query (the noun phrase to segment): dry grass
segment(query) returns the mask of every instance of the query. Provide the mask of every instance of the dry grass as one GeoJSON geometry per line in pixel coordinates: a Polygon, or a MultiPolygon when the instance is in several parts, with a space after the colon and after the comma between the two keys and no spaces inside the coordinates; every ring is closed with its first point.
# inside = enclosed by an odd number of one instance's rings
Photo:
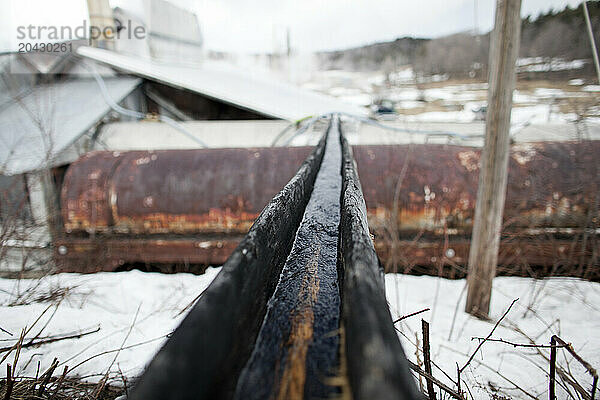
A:
{"type": "MultiPolygon", "coordinates": [[[[61,365],[56,357],[49,366],[42,366],[39,361],[35,376],[17,375],[16,370],[24,370],[32,360],[24,361],[20,360],[22,349],[29,347],[36,347],[62,340],[74,340],[98,332],[101,327],[91,330],[58,335],[40,336],[52,319],[61,303],[70,292],[71,288],[55,287],[45,287],[41,277],[37,285],[30,286],[13,298],[9,306],[22,305],[41,302],[49,304],[31,325],[23,329],[15,343],[6,347],[0,348],[0,364],[6,361],[7,370],[0,378],[0,400],[38,400],[42,399],[55,400],[112,400],[127,393],[128,383],[127,378],[121,373],[110,373],[111,369],[121,349],[116,350],[117,355],[105,374],[99,373],[94,376],[81,376],[73,374],[67,365],[61,365]],[[99,379],[98,383],[88,381],[94,378],[99,379]],[[46,321],[42,322],[46,314],[50,314],[46,321]],[[41,328],[35,327],[42,324],[41,328]],[[33,337],[28,335],[34,333],[33,337]],[[20,366],[24,363],[25,367],[20,366]]],[[[85,362],[94,357],[90,357],[85,362]]]]}
{"type": "MultiPolygon", "coordinates": [[[[46,383],[42,377],[19,377],[15,378],[9,399],[14,400],[86,400],[113,400],[120,396],[125,394],[125,389],[123,386],[111,385],[104,385],[103,390],[98,393],[98,385],[93,383],[86,382],[80,378],[65,378],[61,375],[51,377],[46,383]]],[[[7,378],[0,379],[0,398],[6,399],[7,378]]]]}

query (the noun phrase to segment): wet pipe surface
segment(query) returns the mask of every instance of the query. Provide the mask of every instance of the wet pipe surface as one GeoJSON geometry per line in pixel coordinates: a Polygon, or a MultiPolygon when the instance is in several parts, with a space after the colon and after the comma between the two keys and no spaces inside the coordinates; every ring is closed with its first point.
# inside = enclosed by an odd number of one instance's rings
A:
{"type": "Polygon", "coordinates": [[[366,220],[366,209],[351,153],[339,130],[337,118],[332,118],[329,144],[323,138],[287,185],[269,202],[245,237],[224,264],[220,272],[152,361],[129,396],[130,400],[201,399],[312,399],[350,397],[356,399],[420,399],[408,369],[385,300],[381,275],[366,220]],[[345,341],[341,340],[340,332],[345,332],[345,341]]]}
{"type": "Polygon", "coordinates": [[[334,122],[330,126],[323,160],[301,223],[296,234],[292,249],[286,261],[274,294],[268,302],[266,315],[251,357],[243,370],[237,385],[235,399],[279,399],[326,398],[337,392],[337,388],[328,384],[328,378],[335,375],[338,367],[340,294],[337,270],[338,238],[340,217],[340,197],[342,182],[340,171],[342,162],[339,126],[334,122]]]}

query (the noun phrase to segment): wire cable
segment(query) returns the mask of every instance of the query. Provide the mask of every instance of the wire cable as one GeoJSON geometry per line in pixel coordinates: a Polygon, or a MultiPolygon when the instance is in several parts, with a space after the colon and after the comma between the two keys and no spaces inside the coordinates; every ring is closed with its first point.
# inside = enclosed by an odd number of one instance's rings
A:
{"type": "MultiPolygon", "coordinates": [[[[113,110],[123,115],[138,119],[146,119],[147,115],[138,111],[127,109],[117,104],[111,97],[103,79],[96,69],[94,65],[90,66],[85,62],[81,64],[92,73],[100,88],[100,90],[105,101],[113,110]]],[[[158,119],[162,122],[170,126],[179,132],[183,134],[204,148],[209,147],[203,141],[192,134],[176,121],[164,115],[158,115],[158,119]]]]}

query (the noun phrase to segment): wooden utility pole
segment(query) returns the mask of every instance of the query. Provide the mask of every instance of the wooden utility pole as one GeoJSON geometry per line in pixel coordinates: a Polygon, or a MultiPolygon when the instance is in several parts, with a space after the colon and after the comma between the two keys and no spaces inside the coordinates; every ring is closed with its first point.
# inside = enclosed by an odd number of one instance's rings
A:
{"type": "Polygon", "coordinates": [[[491,39],[489,63],[489,79],[487,116],[485,141],[481,158],[481,165],[474,223],[468,264],[469,268],[467,282],[468,288],[466,312],[485,319],[489,312],[492,284],[496,269],[508,174],[510,119],[512,104],[512,95],[516,80],[515,65],[518,53],[520,38],[520,14],[521,0],[497,0],[495,24],[491,39]]]}
{"type": "Polygon", "coordinates": [[[589,37],[595,66],[598,78],[598,84],[600,84],[600,63],[597,50],[590,18],[587,6],[587,1],[584,1],[583,4],[584,15],[586,22],[589,37]]]}

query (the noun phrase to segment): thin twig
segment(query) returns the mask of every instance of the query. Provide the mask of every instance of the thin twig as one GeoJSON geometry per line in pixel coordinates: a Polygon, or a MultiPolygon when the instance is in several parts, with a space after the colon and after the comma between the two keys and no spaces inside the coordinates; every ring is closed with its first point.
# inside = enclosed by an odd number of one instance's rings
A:
{"type": "Polygon", "coordinates": [[[126,399],[127,398],[129,397],[128,384],[127,380],[122,371],[120,367],[120,365],[118,365],[118,369],[121,379],[122,380],[125,394],[126,399]]]}
{"type": "Polygon", "coordinates": [[[549,383],[549,400],[556,400],[555,392],[555,388],[556,362],[556,357],[555,336],[553,335],[551,339],[551,353],[550,360],[549,383]]]}
{"type": "Polygon", "coordinates": [[[91,360],[104,355],[109,354],[136,347],[151,343],[169,336],[171,334],[167,334],[145,341],[137,343],[127,346],[115,349],[104,351],[94,355],[80,362],[70,369],[71,372],[78,367],[91,360]]]}
{"type": "MultiPolygon", "coordinates": [[[[563,380],[577,391],[583,399],[589,399],[591,398],[588,392],[579,384],[574,377],[564,370],[558,366],[556,366],[556,372],[563,380]]],[[[522,335],[527,339],[533,344],[535,343],[530,337],[517,326],[513,324],[512,328],[518,333],[522,335]]],[[[544,352],[539,348],[535,348],[539,355],[544,358],[548,363],[550,360],[544,352]]]]}
{"type": "MultiPolygon", "coordinates": [[[[516,383],[501,373],[497,370],[491,367],[485,363],[479,360],[474,360],[478,365],[483,367],[493,372],[514,386],[515,388],[534,400],[539,400],[534,396],[530,393],[521,387],[516,383]]],[[[465,356],[469,355],[447,346],[442,345],[440,346],[461,355],[465,356]]],[[[469,390],[468,386],[466,390],[469,390]]],[[[473,396],[470,397],[474,398],[473,396]]]]}
{"type": "Polygon", "coordinates": [[[595,369],[587,362],[580,357],[575,351],[570,343],[566,343],[566,342],[556,335],[552,335],[556,342],[558,342],[561,346],[559,347],[564,347],[578,362],[583,365],[591,376],[597,377],[597,373],[595,369]]]}
{"type": "MultiPolygon", "coordinates": [[[[432,375],[431,361],[430,351],[429,332],[429,324],[422,318],[422,326],[423,344],[424,364],[425,370],[428,374],[432,375]]],[[[427,389],[429,400],[436,400],[436,395],[434,390],[432,381],[427,379],[427,389]]]]}
{"type": "Polygon", "coordinates": [[[66,365],[63,370],[63,372],[59,379],[58,378],[57,384],[53,393],[50,397],[49,400],[53,400],[62,386],[63,383],[66,375],[68,371],[68,367],[66,365]]]}
{"type": "MultiPolygon", "coordinates": [[[[50,308],[53,305],[51,304],[42,312],[34,322],[25,332],[24,336],[26,336],[41,318],[50,308]]],[[[19,341],[12,346],[12,347],[3,357],[0,361],[0,364],[6,359],[15,348],[17,348],[19,341]]]]}
{"type": "Polygon", "coordinates": [[[1,331],[11,336],[12,336],[14,335],[10,332],[6,330],[1,327],[0,326],[0,331],[1,331]]]}
{"type": "Polygon", "coordinates": [[[14,381],[12,378],[11,364],[7,364],[6,390],[4,398],[4,400],[10,400],[10,398],[13,386],[14,381]]]}
{"type": "Polygon", "coordinates": [[[587,371],[593,378],[593,382],[591,394],[590,396],[591,400],[594,400],[598,380],[598,376],[597,372],[589,363],[584,360],[576,353],[571,344],[566,342],[556,335],[552,335],[552,340],[556,341],[570,353],[587,371]]]}
{"type": "Polygon", "coordinates": [[[560,344],[556,345],[528,344],[516,343],[505,340],[501,338],[497,339],[493,338],[472,337],[472,340],[486,340],[492,342],[497,342],[504,343],[510,345],[514,347],[535,348],[561,348],[569,346],[560,344]]]}
{"type": "Polygon", "coordinates": [[[58,365],[58,359],[56,358],[55,357],[51,365],[48,369],[42,376],[43,379],[38,391],[38,397],[41,397],[44,391],[46,386],[49,382],[54,371],[58,365]]]}
{"type": "Polygon", "coordinates": [[[62,301],[62,297],[56,304],[54,309],[52,313],[48,319],[39,331],[27,344],[28,344],[32,343],[35,339],[39,338],[39,337],[46,328],[50,322],[51,322],[59,307],[62,301]]]}
{"type": "MultiPolygon", "coordinates": [[[[81,332],[73,334],[62,336],[51,337],[47,339],[42,339],[34,342],[33,339],[27,343],[22,345],[21,348],[35,347],[54,342],[71,339],[77,339],[82,337],[88,335],[98,332],[100,329],[100,325],[96,329],[86,332],[81,332]]],[[[0,353],[12,350],[14,346],[8,347],[0,348],[0,353]]]]}
{"type": "Polygon", "coordinates": [[[208,288],[206,288],[199,294],[187,305],[177,314],[176,313],[176,317],[178,317],[183,314],[190,308],[199,300],[206,290],[208,288]]]}
{"type": "Polygon", "coordinates": [[[472,360],[484,343],[491,338],[495,330],[499,325],[500,323],[506,316],[512,307],[518,299],[519,298],[515,299],[514,299],[508,308],[498,321],[496,323],[493,328],[485,339],[480,342],[473,353],[465,364],[462,368],[460,368],[459,372],[462,373],[472,360]]]}
{"type": "Polygon", "coordinates": [[[412,314],[405,315],[393,321],[394,325],[395,324],[403,320],[408,318],[422,313],[430,310],[430,308],[426,308],[424,309],[416,312],[410,313],[412,314]]]}
{"type": "Polygon", "coordinates": [[[414,363],[407,359],[410,368],[421,376],[422,376],[428,381],[430,381],[452,396],[454,398],[458,400],[465,400],[465,398],[459,393],[453,389],[449,387],[434,377],[421,369],[418,365],[414,363]]]}
{"type": "Polygon", "coordinates": [[[25,334],[25,330],[23,329],[21,333],[20,337],[16,344],[15,356],[14,356],[12,368],[12,377],[14,381],[14,379],[15,373],[19,359],[23,342],[25,334]]]}
{"type": "MultiPolygon", "coordinates": [[[[418,356],[419,344],[417,332],[413,332],[415,333],[416,341],[416,343],[412,343],[414,342],[403,332],[397,328],[395,328],[397,332],[401,335],[411,344],[416,347],[416,353],[417,359],[418,361],[418,356]]],[[[446,372],[433,360],[431,360],[432,365],[436,367],[448,380],[456,385],[458,385],[458,383],[454,381],[454,379],[446,372]]]]}
{"type": "Polygon", "coordinates": [[[466,283],[462,289],[456,304],[453,317],[452,322],[447,340],[450,341],[454,329],[455,323],[457,317],[459,305],[467,287],[466,283]]]}
{"type": "Polygon", "coordinates": [[[98,398],[105,386],[111,369],[116,361],[119,355],[130,335],[136,323],[139,313],[141,306],[141,302],[137,309],[136,313],[128,331],[120,347],[116,353],[111,363],[107,369],[105,375],[99,383],[97,392],[95,394],[94,399],[98,398]]]}

